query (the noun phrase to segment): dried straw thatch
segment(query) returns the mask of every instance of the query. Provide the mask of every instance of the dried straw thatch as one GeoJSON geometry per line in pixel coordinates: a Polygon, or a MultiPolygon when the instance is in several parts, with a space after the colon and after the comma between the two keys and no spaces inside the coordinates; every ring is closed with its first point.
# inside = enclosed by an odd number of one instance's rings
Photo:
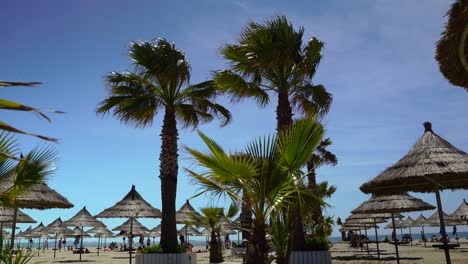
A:
{"type": "MultiPolygon", "coordinates": [[[[436,211],[429,217],[425,220],[425,226],[430,226],[435,227],[440,226],[440,220],[439,216],[438,211],[436,211]]],[[[444,221],[445,219],[445,224],[448,225],[453,224],[453,220],[451,220],[449,216],[445,213],[443,213],[444,221]]],[[[460,222],[456,222],[457,225],[460,222]]]]}
{"type": "Polygon", "coordinates": [[[200,233],[200,235],[206,236],[210,236],[211,235],[211,231],[207,228],[204,228],[200,233]]]}
{"type": "Polygon", "coordinates": [[[364,218],[359,215],[352,215],[345,219],[345,223],[372,223],[370,224],[377,223],[381,223],[386,222],[386,219],[382,218],[367,218],[369,217],[364,218]]]}
{"type": "Polygon", "coordinates": [[[72,233],[73,234],[66,236],[68,237],[72,237],[81,236],[89,238],[92,237],[88,232],[84,232],[83,230],[83,233],[81,227],[77,226],[72,230],[71,229],[72,233]]]}
{"type": "Polygon", "coordinates": [[[198,236],[202,234],[196,229],[193,226],[189,225],[185,225],[185,226],[181,228],[178,232],[180,234],[186,234],[192,236],[198,236]]]}
{"type": "Polygon", "coordinates": [[[403,225],[405,226],[403,227],[415,227],[415,220],[413,220],[409,215],[404,221],[403,225]]]}
{"type": "Polygon", "coordinates": [[[33,237],[31,233],[32,229],[32,228],[30,225],[27,229],[22,232],[18,233],[16,236],[18,238],[29,238],[33,237]]]}
{"type": "Polygon", "coordinates": [[[413,226],[411,227],[422,227],[426,225],[426,223],[425,225],[427,219],[428,218],[424,217],[421,213],[420,216],[414,220],[413,226]]]}
{"type": "Polygon", "coordinates": [[[65,226],[71,226],[90,227],[105,227],[105,225],[101,222],[93,217],[86,208],[86,206],[84,206],[80,211],[71,218],[68,220],[63,222],[62,225],[65,226]]]}
{"type": "MultiPolygon", "coordinates": [[[[395,228],[397,229],[404,228],[408,227],[405,224],[404,220],[398,219],[399,220],[395,220],[395,228]]],[[[392,222],[390,222],[383,228],[388,229],[393,229],[393,227],[392,222]]]]}
{"type": "Polygon", "coordinates": [[[161,225],[157,225],[156,227],[150,230],[150,232],[157,232],[161,233],[161,225]]]}
{"type": "MultiPolygon", "coordinates": [[[[11,223],[13,220],[14,210],[13,208],[5,207],[0,207],[0,222],[7,223],[11,223]]],[[[36,221],[29,216],[23,212],[17,209],[17,212],[16,223],[36,223],[36,221]]]]}
{"type": "MultiPolygon", "coordinates": [[[[149,229],[144,226],[138,221],[135,218],[133,221],[133,235],[146,235],[146,233],[150,231],[149,229]]],[[[111,230],[113,231],[122,231],[126,233],[127,234],[131,234],[131,219],[129,219],[122,224],[111,230]]]]}
{"type": "Polygon", "coordinates": [[[462,87],[468,90],[468,0],[458,0],[453,3],[451,8],[448,12],[448,21],[445,30],[437,44],[436,54],[436,58],[439,64],[440,70],[447,79],[454,85],[462,87]]]}
{"type": "Polygon", "coordinates": [[[452,219],[456,219],[468,221],[468,204],[465,199],[464,199],[458,208],[451,214],[448,216],[452,219]]]}
{"type": "Polygon", "coordinates": [[[95,216],[97,218],[154,218],[161,218],[161,211],[153,207],[146,201],[142,197],[136,190],[133,184],[130,192],[120,201],[113,206],[104,210],[100,213],[95,216]]]}
{"type": "Polygon", "coordinates": [[[72,233],[72,231],[66,227],[62,225],[63,223],[60,217],[58,218],[48,225],[42,230],[45,232],[47,232],[47,234],[55,234],[59,236],[64,235],[62,236],[71,235],[72,233]]]}
{"type": "MultiPolygon", "coordinates": [[[[388,219],[392,217],[390,213],[380,213],[376,214],[353,214],[348,218],[351,219],[374,219],[372,218],[381,219],[388,219]]],[[[403,218],[403,215],[399,214],[400,213],[395,213],[394,216],[396,218],[403,218]]]]}
{"type": "Polygon", "coordinates": [[[374,195],[367,201],[363,203],[358,207],[351,212],[354,213],[392,213],[405,212],[418,211],[431,210],[435,208],[435,207],[425,202],[420,199],[413,197],[407,194],[399,194],[397,195],[374,195]]]}
{"type": "Polygon", "coordinates": [[[200,217],[202,216],[193,208],[189,202],[189,200],[186,200],[186,203],[177,211],[176,212],[176,222],[179,223],[185,223],[189,222],[193,220],[191,216],[192,214],[197,216],[200,217]]]}
{"type": "Polygon", "coordinates": [[[95,238],[96,237],[100,235],[102,237],[112,237],[114,236],[113,232],[111,232],[108,228],[104,227],[95,227],[87,231],[87,233],[95,234],[95,238]]]}
{"type": "MultiPolygon", "coordinates": [[[[26,194],[22,196],[18,196],[15,201],[15,206],[18,208],[39,209],[41,210],[53,208],[70,208],[74,206],[64,197],[46,185],[47,184],[42,183],[33,186],[26,194]]],[[[1,185],[0,188],[0,193],[4,192],[14,184],[12,182],[8,182],[1,185]]]]}
{"type": "Polygon", "coordinates": [[[453,189],[468,188],[468,155],[464,152],[456,148],[447,141],[433,132],[431,127],[431,123],[424,122],[425,131],[423,135],[406,155],[395,164],[384,171],[376,177],[363,185],[359,188],[365,193],[399,193],[408,191],[421,192],[434,192],[440,189],[453,189]]]}
{"type": "Polygon", "coordinates": [[[42,238],[48,237],[47,234],[47,232],[45,232],[45,227],[42,222],[38,225],[38,226],[33,229],[32,228],[31,234],[33,234],[33,237],[42,238]]]}

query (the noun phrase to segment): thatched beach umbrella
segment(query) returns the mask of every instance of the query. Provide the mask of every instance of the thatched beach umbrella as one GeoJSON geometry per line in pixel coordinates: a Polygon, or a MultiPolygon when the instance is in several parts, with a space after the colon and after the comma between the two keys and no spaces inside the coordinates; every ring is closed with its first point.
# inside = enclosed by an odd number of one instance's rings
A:
{"type": "Polygon", "coordinates": [[[448,216],[452,219],[455,219],[465,221],[468,223],[468,204],[464,198],[463,200],[459,207],[451,214],[448,216]]]}
{"type": "Polygon", "coordinates": [[[114,234],[106,227],[94,227],[86,232],[94,234],[96,235],[93,237],[98,237],[98,243],[97,252],[97,256],[99,256],[99,252],[101,247],[100,244],[102,241],[102,237],[104,237],[104,247],[106,247],[106,238],[109,237],[113,237],[114,234]]]}
{"type": "MultiPolygon", "coordinates": [[[[418,211],[431,210],[435,208],[435,207],[421,200],[411,196],[407,194],[401,194],[397,195],[374,195],[367,201],[363,203],[358,207],[351,212],[354,213],[391,213],[392,215],[393,233],[394,231],[396,235],[395,224],[395,219],[394,214],[404,212],[418,211]]],[[[398,242],[397,244],[395,240],[395,247],[397,259],[397,263],[399,263],[398,242]]]]}
{"type": "MultiPolygon", "coordinates": [[[[438,212],[437,211],[435,212],[425,220],[425,226],[429,226],[434,227],[440,226],[440,220],[438,212]]],[[[443,211],[443,216],[444,218],[446,223],[448,223],[450,221],[450,217],[444,212],[443,211]]]]}
{"type": "MultiPolygon", "coordinates": [[[[183,206],[178,210],[176,212],[176,223],[181,224],[186,224],[192,221],[193,221],[193,215],[198,216],[196,217],[201,217],[201,216],[193,207],[190,203],[188,199],[187,199],[183,206]]],[[[185,235],[187,238],[188,234],[188,230],[186,230],[185,235]]]]}
{"type": "Polygon", "coordinates": [[[63,222],[60,217],[58,218],[48,225],[43,229],[43,232],[45,232],[48,234],[54,234],[55,236],[54,249],[54,259],[56,255],[57,245],[57,241],[58,235],[66,236],[71,234],[73,232],[65,226],[61,225],[63,224],[63,222]]]}
{"type": "MultiPolygon", "coordinates": [[[[60,208],[64,209],[73,207],[73,205],[64,197],[44,183],[33,185],[24,195],[16,197],[11,207],[12,207],[14,211],[13,216],[13,229],[15,229],[16,225],[16,221],[18,208],[34,209],[45,210],[45,209],[60,208]]],[[[13,181],[6,181],[0,185],[0,193],[4,193],[13,186],[13,181]]],[[[13,245],[15,234],[13,230],[11,239],[13,245]]]]}
{"type": "MultiPolygon", "coordinates": [[[[14,213],[15,215],[15,209],[7,207],[4,207],[0,206],[0,234],[1,234],[6,223],[11,228],[15,219],[14,213]]],[[[29,216],[23,212],[17,209],[16,216],[16,223],[36,223],[36,221],[29,216]]],[[[3,238],[2,240],[2,244],[0,245],[0,249],[3,248],[3,238]]]]}
{"type": "Polygon", "coordinates": [[[377,223],[382,223],[386,221],[384,218],[375,218],[373,219],[369,218],[365,218],[358,216],[360,215],[356,216],[351,215],[351,216],[345,219],[345,223],[353,225],[353,224],[360,225],[363,227],[365,233],[366,239],[366,246],[367,254],[369,254],[369,244],[367,231],[368,227],[369,229],[373,227],[375,229],[377,245],[378,256],[380,256],[379,248],[378,246],[377,227],[378,229],[377,223]]]}
{"type": "Polygon", "coordinates": [[[440,70],[447,79],[454,85],[462,87],[468,90],[468,0],[457,0],[452,5],[450,10],[447,12],[448,20],[445,30],[437,44],[436,54],[436,58],[439,64],[440,70]]]}
{"type": "Polygon", "coordinates": [[[410,239],[410,244],[413,245],[412,242],[412,233],[411,226],[412,228],[415,222],[415,220],[413,220],[410,216],[406,216],[408,217],[404,220],[404,226],[409,229],[411,240],[410,239]]]}
{"type": "Polygon", "coordinates": [[[39,241],[37,249],[38,249],[38,257],[40,252],[41,246],[41,238],[46,237],[47,237],[47,233],[45,232],[44,231],[45,227],[42,222],[40,224],[31,230],[32,237],[38,238],[39,241]]]}
{"type": "Polygon", "coordinates": [[[189,241],[189,237],[192,236],[199,236],[201,235],[199,231],[192,226],[190,225],[185,225],[185,226],[181,228],[178,232],[180,234],[181,234],[185,233],[187,241],[188,243],[189,241]]]}
{"type": "Polygon", "coordinates": [[[122,224],[112,229],[112,231],[122,231],[126,233],[124,234],[131,235],[129,234],[138,235],[146,235],[150,230],[142,224],[136,219],[133,220],[133,227],[132,226],[132,220],[128,219],[122,224]]]}
{"type": "Polygon", "coordinates": [[[148,237],[153,237],[153,246],[155,243],[155,237],[159,237],[161,234],[161,226],[160,224],[155,227],[156,228],[151,229],[149,233],[148,232],[148,237]]]}
{"type": "MultiPolygon", "coordinates": [[[[378,230],[377,223],[385,222],[385,219],[391,218],[393,216],[389,213],[380,213],[378,214],[353,214],[347,219],[373,219],[373,223],[375,224],[374,232],[375,230],[376,243],[378,258],[379,260],[380,258],[380,252],[378,234],[378,230]]],[[[400,218],[404,216],[400,214],[397,214],[393,217],[400,218]]]]}
{"type": "Polygon", "coordinates": [[[86,206],[84,206],[80,211],[68,220],[63,222],[63,226],[76,227],[78,227],[77,226],[81,228],[81,234],[76,234],[80,236],[80,242],[79,259],[80,263],[82,259],[83,243],[83,236],[84,232],[83,228],[86,227],[105,227],[105,225],[101,222],[92,216],[86,208],[86,206]]]}
{"type": "MultiPolygon", "coordinates": [[[[146,201],[142,197],[136,190],[133,184],[130,192],[120,201],[113,206],[104,210],[95,217],[100,218],[130,218],[130,236],[133,237],[133,223],[136,218],[161,218],[161,211],[153,207],[146,201]]],[[[131,264],[132,260],[132,239],[130,240],[129,263],[131,264]]]]}
{"type": "MultiPolygon", "coordinates": [[[[423,135],[405,156],[392,166],[388,168],[373,179],[362,185],[360,188],[364,193],[399,193],[407,191],[420,192],[435,192],[440,221],[442,236],[446,238],[446,233],[442,210],[442,206],[440,196],[440,190],[447,189],[468,189],[468,155],[464,152],[456,148],[446,140],[434,133],[430,122],[424,122],[425,131],[423,135]]],[[[447,264],[451,263],[447,239],[443,239],[444,251],[447,264]]]]}
{"type": "Polygon", "coordinates": [[[75,237],[77,236],[89,238],[93,237],[87,232],[81,230],[83,229],[79,226],[77,226],[73,229],[72,230],[72,234],[69,235],[69,237],[75,237]]]}

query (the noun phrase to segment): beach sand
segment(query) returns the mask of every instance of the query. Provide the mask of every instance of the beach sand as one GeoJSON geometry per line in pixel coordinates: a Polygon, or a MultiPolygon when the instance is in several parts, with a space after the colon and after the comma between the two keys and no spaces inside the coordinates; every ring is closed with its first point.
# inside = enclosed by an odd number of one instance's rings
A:
{"type": "MultiPolygon", "coordinates": [[[[350,263],[354,264],[359,263],[365,264],[372,263],[384,264],[382,263],[396,263],[394,246],[386,243],[380,243],[382,261],[377,260],[376,244],[369,244],[370,254],[367,254],[365,244],[363,250],[351,248],[345,243],[335,243],[331,250],[334,264],[350,263]]],[[[399,246],[400,251],[401,263],[439,264],[445,263],[445,259],[443,250],[435,249],[431,247],[432,243],[427,243],[426,249],[421,242],[414,242],[413,246],[407,245],[403,245],[399,246]]],[[[34,264],[59,263],[69,263],[78,262],[80,256],[69,251],[59,252],[54,260],[53,255],[53,251],[49,250],[48,252],[37,254],[33,258],[29,263],[34,264]]],[[[82,257],[83,261],[106,264],[128,264],[128,253],[122,252],[101,252],[99,257],[95,253],[83,254],[82,257]]],[[[453,264],[464,264],[468,263],[468,239],[463,238],[459,240],[461,247],[450,251],[453,264]]],[[[242,263],[242,259],[237,257],[230,257],[230,250],[225,250],[225,264],[237,264],[242,263]]],[[[204,264],[209,263],[209,252],[197,253],[197,263],[204,264]]],[[[202,248],[195,247],[194,250],[202,250],[202,248]]]]}

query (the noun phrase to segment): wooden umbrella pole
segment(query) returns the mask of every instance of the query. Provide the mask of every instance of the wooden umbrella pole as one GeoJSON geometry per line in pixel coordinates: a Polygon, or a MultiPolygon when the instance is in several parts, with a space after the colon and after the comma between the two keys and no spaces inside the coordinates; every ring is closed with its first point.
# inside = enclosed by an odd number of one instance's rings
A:
{"type": "Polygon", "coordinates": [[[442,237],[444,246],[444,251],[446,260],[446,264],[451,264],[451,260],[449,250],[447,244],[447,238],[444,220],[443,216],[442,205],[441,203],[440,192],[438,188],[435,193],[436,193],[437,206],[438,210],[439,217],[441,228],[442,237]]]}
{"type": "Polygon", "coordinates": [[[14,250],[15,240],[15,231],[16,227],[17,213],[18,210],[16,206],[15,205],[14,210],[12,223],[12,227],[11,242],[11,249],[14,250]]]}
{"type": "MultiPolygon", "coordinates": [[[[425,238],[425,236],[424,225],[422,225],[422,231],[425,238]]],[[[425,248],[426,246],[426,242],[427,238],[425,239],[423,239],[424,245],[425,248]]]]}
{"type": "Polygon", "coordinates": [[[100,240],[101,234],[99,234],[98,237],[98,245],[97,252],[97,256],[99,256],[100,244],[101,241],[100,240]]]}
{"type": "Polygon", "coordinates": [[[370,254],[369,251],[368,237],[367,233],[367,229],[365,227],[364,230],[366,238],[366,242],[367,254],[369,255],[370,254]]]}
{"type": "Polygon", "coordinates": [[[57,238],[58,234],[56,233],[55,237],[54,250],[54,259],[56,257],[57,245],[57,238]]]}
{"type": "Polygon", "coordinates": [[[39,243],[37,248],[38,250],[38,256],[39,256],[41,245],[41,237],[39,237],[39,243]]]}
{"type": "Polygon", "coordinates": [[[130,256],[129,260],[129,264],[133,263],[132,262],[132,252],[133,236],[133,217],[131,217],[130,220],[131,220],[130,225],[130,229],[129,246],[129,256],[130,256]]]}
{"type": "Polygon", "coordinates": [[[0,249],[3,253],[3,238],[4,240],[3,233],[3,222],[0,222],[0,239],[1,237],[0,242],[0,249]]]}
{"type": "Polygon", "coordinates": [[[81,226],[81,232],[80,239],[81,237],[80,249],[80,253],[79,260],[81,263],[82,259],[83,243],[83,226],[81,226]]]}
{"type": "Polygon", "coordinates": [[[378,258],[380,261],[380,257],[379,242],[377,228],[377,224],[375,216],[373,219],[374,219],[374,224],[375,234],[376,240],[377,250],[378,258]]]}
{"type": "MultiPolygon", "coordinates": [[[[392,222],[393,232],[395,235],[395,239],[394,243],[395,243],[396,256],[397,260],[397,264],[400,264],[399,254],[398,247],[398,242],[396,238],[396,232],[395,223],[394,214],[393,212],[391,213],[392,217],[392,222]]],[[[393,240],[393,237],[392,238],[393,240]]]]}
{"type": "Polygon", "coordinates": [[[412,239],[413,241],[412,236],[411,225],[410,227],[409,225],[410,238],[410,242],[411,246],[413,246],[412,239]]]}

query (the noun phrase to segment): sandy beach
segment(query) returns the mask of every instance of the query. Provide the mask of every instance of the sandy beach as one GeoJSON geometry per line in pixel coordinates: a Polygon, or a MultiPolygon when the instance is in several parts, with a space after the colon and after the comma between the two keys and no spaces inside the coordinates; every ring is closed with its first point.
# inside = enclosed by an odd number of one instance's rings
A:
{"type": "MultiPolygon", "coordinates": [[[[369,244],[370,254],[367,254],[365,245],[362,252],[360,248],[356,249],[352,248],[346,243],[335,243],[331,250],[333,259],[333,263],[341,264],[346,263],[350,263],[354,264],[359,263],[365,264],[374,263],[395,263],[395,250],[393,245],[385,243],[380,243],[381,255],[381,261],[377,260],[376,244],[369,244]]],[[[420,242],[416,241],[413,246],[407,245],[402,245],[399,247],[401,263],[413,263],[436,264],[445,263],[444,255],[442,250],[432,248],[432,243],[427,243],[427,248],[420,242]]],[[[122,252],[101,252],[99,257],[96,252],[82,255],[83,261],[107,264],[124,264],[128,263],[128,253],[122,252]]],[[[40,256],[35,255],[30,263],[34,264],[47,263],[67,263],[78,262],[80,256],[69,251],[61,252],[57,252],[55,260],[53,257],[53,251],[50,250],[44,253],[40,252],[40,256]]],[[[468,239],[463,238],[459,242],[461,246],[455,250],[451,250],[452,263],[464,264],[468,262],[468,239]]],[[[242,263],[242,259],[237,257],[230,257],[230,250],[225,250],[225,263],[242,263]]],[[[197,263],[204,264],[209,263],[209,252],[197,253],[197,263]]],[[[203,249],[195,247],[195,250],[203,249]]]]}

